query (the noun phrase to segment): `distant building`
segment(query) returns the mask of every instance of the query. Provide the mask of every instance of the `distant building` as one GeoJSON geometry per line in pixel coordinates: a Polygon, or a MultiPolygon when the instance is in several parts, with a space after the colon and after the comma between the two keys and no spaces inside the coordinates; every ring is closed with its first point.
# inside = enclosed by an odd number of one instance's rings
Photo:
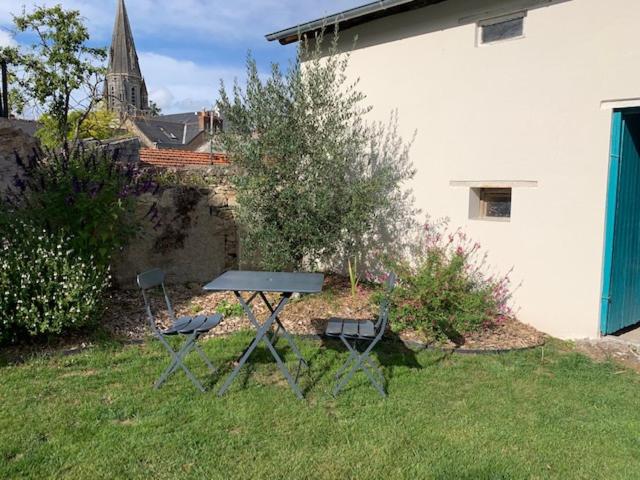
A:
{"type": "Polygon", "coordinates": [[[222,121],[219,115],[212,111],[191,112],[165,115],[153,115],[150,108],[146,84],[140,67],[130,24],[124,0],[118,0],[111,47],[109,53],[109,64],[105,82],[104,97],[108,109],[119,114],[123,121],[124,127],[139,138],[142,145],[147,148],[162,149],[176,149],[209,152],[217,151],[212,135],[221,129],[222,121]]]}
{"type": "Polygon", "coordinates": [[[147,148],[162,149],[179,149],[206,152],[218,151],[213,140],[214,134],[221,129],[222,123],[220,118],[215,112],[203,110],[199,112],[192,112],[155,116],[139,116],[126,119],[125,127],[139,138],[142,145],[147,148]]]}
{"type": "Polygon", "coordinates": [[[109,110],[120,113],[122,115],[128,114],[137,115],[148,113],[149,109],[147,88],[139,65],[138,58],[124,0],[118,0],[117,10],[109,56],[109,64],[105,82],[104,95],[109,110]]]}

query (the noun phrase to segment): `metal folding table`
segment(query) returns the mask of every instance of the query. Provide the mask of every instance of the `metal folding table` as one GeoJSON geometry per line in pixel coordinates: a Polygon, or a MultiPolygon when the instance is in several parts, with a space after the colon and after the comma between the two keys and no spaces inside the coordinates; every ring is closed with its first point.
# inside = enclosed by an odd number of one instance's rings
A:
{"type": "Polygon", "coordinates": [[[233,291],[235,295],[257,332],[255,337],[243,353],[234,369],[218,392],[219,397],[224,394],[259,343],[263,340],[294,393],[302,400],[303,396],[299,387],[279,355],[274,346],[280,335],[285,339],[298,359],[298,373],[301,365],[308,366],[291,336],[286,330],[279,317],[286,304],[294,293],[317,293],[321,291],[324,278],[323,274],[292,272],[294,273],[276,272],[228,271],[203,287],[206,291],[233,291]],[[261,325],[250,306],[255,298],[259,298],[265,303],[271,314],[261,325]],[[265,294],[266,292],[280,293],[280,300],[271,305],[265,294]],[[274,324],[276,328],[271,338],[267,335],[274,324]],[[251,294],[246,301],[242,296],[241,292],[247,292],[251,294]]]}

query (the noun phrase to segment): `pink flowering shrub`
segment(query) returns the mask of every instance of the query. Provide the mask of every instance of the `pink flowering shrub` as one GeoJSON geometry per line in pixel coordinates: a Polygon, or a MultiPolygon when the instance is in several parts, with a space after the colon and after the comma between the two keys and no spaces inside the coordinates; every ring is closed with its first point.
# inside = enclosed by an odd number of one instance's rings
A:
{"type": "Polygon", "coordinates": [[[449,230],[448,219],[432,222],[428,220],[412,250],[412,260],[391,262],[400,279],[400,284],[395,290],[392,304],[391,319],[396,327],[420,330],[432,337],[441,338],[445,337],[455,341],[461,340],[464,334],[492,326],[514,316],[509,304],[511,294],[509,273],[499,277],[487,275],[487,255],[481,253],[479,243],[472,241],[462,229],[449,230]]]}

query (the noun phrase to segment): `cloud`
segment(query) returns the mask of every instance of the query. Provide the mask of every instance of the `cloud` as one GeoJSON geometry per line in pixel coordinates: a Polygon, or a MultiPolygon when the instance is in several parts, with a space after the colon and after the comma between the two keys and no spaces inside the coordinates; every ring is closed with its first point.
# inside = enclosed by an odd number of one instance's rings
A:
{"type": "MultiPolygon", "coordinates": [[[[264,35],[293,25],[362,4],[364,0],[209,0],[126,0],[126,5],[135,35],[168,36],[180,37],[186,42],[195,37],[208,38],[218,44],[243,41],[247,43],[264,42],[264,35]]],[[[109,41],[116,7],[116,0],[41,0],[36,4],[50,6],[60,3],[66,9],[79,10],[85,19],[93,37],[100,41],[109,41]]],[[[29,10],[33,3],[25,0],[0,0],[0,25],[7,25],[11,23],[11,15],[20,13],[26,3],[29,10]]]]}
{"type": "Polygon", "coordinates": [[[140,52],[139,57],[141,68],[145,76],[150,98],[160,106],[164,113],[174,113],[180,111],[198,110],[213,105],[218,95],[219,83],[221,79],[228,85],[232,85],[235,78],[243,78],[245,69],[225,66],[211,66],[199,65],[189,60],[179,60],[172,57],[151,52],[140,52]]]}
{"type": "MultiPolygon", "coordinates": [[[[230,87],[235,77],[244,82],[245,51],[252,50],[260,67],[266,66],[272,60],[286,62],[295,50],[267,42],[264,38],[265,34],[360,4],[365,0],[125,0],[139,54],[141,66],[151,98],[167,113],[193,110],[212,105],[217,98],[220,78],[230,87]]],[[[60,3],[65,9],[79,10],[89,30],[93,44],[106,45],[110,43],[117,0],[37,0],[36,4],[50,6],[60,3]]],[[[12,14],[20,14],[25,4],[30,11],[34,0],[0,0],[0,46],[4,42],[26,44],[34,39],[21,33],[15,39],[1,29],[11,27],[12,14]]]]}
{"type": "Polygon", "coordinates": [[[14,38],[13,37],[10,32],[7,31],[0,28],[0,47],[15,47],[18,45],[14,38]]]}

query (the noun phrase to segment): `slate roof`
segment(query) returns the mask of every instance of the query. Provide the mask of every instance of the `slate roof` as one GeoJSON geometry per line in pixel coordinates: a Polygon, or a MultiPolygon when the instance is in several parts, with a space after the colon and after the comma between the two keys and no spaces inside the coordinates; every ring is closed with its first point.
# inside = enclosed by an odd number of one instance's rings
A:
{"type": "Polygon", "coordinates": [[[198,118],[198,114],[195,112],[186,112],[184,113],[171,114],[161,115],[153,118],[156,119],[154,120],[173,122],[185,123],[189,123],[193,122],[197,123],[198,118]]]}
{"type": "Polygon", "coordinates": [[[185,124],[180,123],[168,122],[147,118],[137,118],[132,121],[138,129],[153,143],[173,145],[184,145],[183,139],[184,137],[185,124]]]}
{"type": "Polygon", "coordinates": [[[170,149],[151,149],[145,148],[140,150],[140,161],[143,165],[159,167],[189,167],[198,166],[221,165],[228,164],[228,158],[225,154],[217,153],[210,154],[210,153],[195,152],[186,150],[170,149]]]}
{"type": "Polygon", "coordinates": [[[139,130],[153,143],[158,144],[158,148],[167,148],[184,146],[190,144],[203,130],[199,127],[198,113],[190,112],[176,114],[164,115],[153,117],[136,117],[131,120],[139,130]]]}

